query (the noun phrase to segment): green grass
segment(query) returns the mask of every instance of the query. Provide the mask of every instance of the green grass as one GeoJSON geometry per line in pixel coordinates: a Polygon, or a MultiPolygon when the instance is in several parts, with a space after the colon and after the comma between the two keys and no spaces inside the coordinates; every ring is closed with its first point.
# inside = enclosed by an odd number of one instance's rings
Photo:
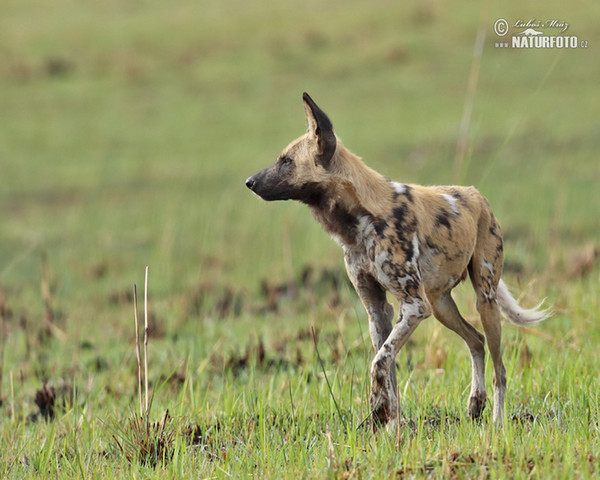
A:
{"type": "MultiPolygon", "coordinates": [[[[3,313],[0,396],[0,478],[394,478],[507,478],[593,478],[600,469],[598,418],[599,267],[593,260],[572,271],[577,256],[598,244],[600,199],[598,61],[597,5],[515,1],[490,7],[465,161],[457,181],[475,185],[486,195],[502,225],[506,242],[506,279],[529,305],[546,296],[557,314],[530,334],[509,326],[504,330],[504,356],[508,371],[507,424],[501,432],[492,428],[489,404],[481,423],[472,423],[465,415],[470,375],[469,356],[461,340],[430,319],[420,326],[397,361],[403,417],[398,439],[357,427],[368,414],[368,373],[372,354],[364,310],[343,275],[342,254],[301,204],[260,202],[244,188],[244,178],[272,162],[281,148],[305,130],[301,93],[307,90],[329,115],[345,145],[386,176],[406,182],[443,184],[455,182],[454,157],[481,10],[470,2],[350,2],[95,2],[16,0],[3,2],[0,27],[0,308],[3,313]],[[169,410],[170,460],[156,465],[130,463],[113,437],[126,432],[137,407],[132,287],[142,285],[144,266],[150,265],[152,422],[169,410]],[[514,51],[494,48],[493,22],[498,18],[568,20],[570,33],[590,42],[587,50],[514,51]],[[40,291],[44,253],[56,329],[50,337],[44,335],[45,306],[40,291]],[[34,398],[45,382],[56,390],[55,417],[44,421],[34,398]],[[273,312],[262,283],[284,287],[273,312]],[[312,281],[300,281],[304,269],[313,268],[312,281]]],[[[456,300],[466,317],[478,325],[472,292],[467,284],[456,289],[456,300]]]]}

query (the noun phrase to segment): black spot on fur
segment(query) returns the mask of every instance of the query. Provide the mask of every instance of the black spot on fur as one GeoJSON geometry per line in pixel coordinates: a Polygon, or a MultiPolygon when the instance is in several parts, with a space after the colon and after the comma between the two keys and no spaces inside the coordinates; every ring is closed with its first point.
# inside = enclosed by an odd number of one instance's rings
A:
{"type": "Polygon", "coordinates": [[[356,217],[347,210],[336,205],[333,210],[331,215],[334,222],[338,224],[340,228],[345,229],[355,229],[357,222],[356,217]]]}
{"type": "Polygon", "coordinates": [[[411,278],[406,282],[404,290],[406,294],[410,297],[416,297],[418,294],[419,285],[420,285],[418,280],[414,278],[411,278]]]}
{"type": "Polygon", "coordinates": [[[331,213],[331,223],[332,231],[344,239],[345,242],[352,243],[356,237],[357,217],[345,209],[338,206],[335,206],[331,213]]]}
{"type": "Polygon", "coordinates": [[[378,382],[381,386],[385,386],[385,383],[387,379],[386,362],[386,358],[378,359],[375,363],[376,369],[376,373],[375,377],[378,382]]]}
{"type": "Polygon", "coordinates": [[[314,206],[322,203],[326,197],[326,192],[320,183],[316,182],[308,182],[300,187],[297,195],[297,199],[305,204],[314,206]]]}
{"type": "Polygon", "coordinates": [[[494,237],[498,239],[501,239],[501,235],[498,224],[495,222],[490,226],[489,230],[490,234],[494,237]]]}
{"type": "Polygon", "coordinates": [[[411,241],[404,241],[401,246],[402,249],[405,255],[405,261],[410,263],[413,259],[414,254],[414,250],[413,245],[411,241]]]}
{"type": "Polygon", "coordinates": [[[374,227],[376,234],[381,237],[384,236],[384,232],[387,225],[385,221],[379,217],[375,217],[372,219],[372,223],[374,227]]]}
{"type": "Polygon", "coordinates": [[[446,210],[442,209],[440,209],[436,215],[435,221],[437,226],[442,226],[446,227],[449,231],[451,230],[451,226],[449,218],[449,214],[446,210]]]}
{"type": "Polygon", "coordinates": [[[407,205],[403,203],[403,204],[393,210],[393,215],[395,220],[396,226],[403,227],[405,222],[406,216],[408,209],[407,210],[407,205]]]}
{"type": "Polygon", "coordinates": [[[410,212],[406,203],[402,203],[399,207],[394,208],[393,212],[394,224],[400,240],[406,238],[404,234],[414,232],[416,228],[416,220],[413,214],[410,212]]]}
{"type": "Polygon", "coordinates": [[[455,198],[457,201],[459,203],[464,206],[468,203],[466,201],[465,199],[461,193],[457,190],[456,189],[452,189],[450,192],[451,196],[455,198]]]}
{"type": "Polygon", "coordinates": [[[459,252],[455,255],[450,255],[447,247],[437,244],[427,235],[425,238],[425,244],[430,254],[435,255],[443,255],[444,259],[449,262],[453,261],[460,256],[461,256],[461,252],[459,252]]]}
{"type": "Polygon", "coordinates": [[[440,252],[440,248],[434,243],[430,236],[426,236],[425,239],[425,243],[428,249],[437,254],[438,253],[440,252]]]}
{"type": "Polygon", "coordinates": [[[494,262],[503,256],[503,245],[502,241],[499,241],[496,247],[496,252],[494,262]]]}

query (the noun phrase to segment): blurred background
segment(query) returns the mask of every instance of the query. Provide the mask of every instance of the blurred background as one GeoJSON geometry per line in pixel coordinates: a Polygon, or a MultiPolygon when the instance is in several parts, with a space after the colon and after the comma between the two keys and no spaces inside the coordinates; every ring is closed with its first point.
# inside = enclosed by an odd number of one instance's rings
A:
{"type": "Polygon", "coordinates": [[[54,305],[81,330],[92,322],[119,323],[132,304],[118,301],[135,283],[142,284],[144,267],[150,265],[151,291],[156,310],[180,323],[215,310],[225,291],[251,302],[265,293],[265,282],[285,282],[313,266],[343,271],[342,253],[314,221],[306,207],[288,202],[264,204],[244,187],[246,177],[274,161],[281,148],[306,130],[301,93],[307,91],[329,115],[343,143],[383,175],[406,183],[475,185],[490,201],[506,235],[506,270],[514,284],[522,277],[539,280],[541,295],[560,292],[561,282],[593,272],[599,237],[600,165],[599,28],[600,6],[594,2],[531,1],[527,2],[363,1],[145,1],[3,0],[0,13],[0,294],[18,315],[42,316],[41,279],[47,271],[54,305]],[[494,22],[504,17],[512,25],[507,40],[521,30],[512,27],[516,20],[555,20],[569,24],[566,34],[589,42],[588,48],[543,50],[498,48],[494,22]],[[189,306],[203,293],[204,313],[189,306]]]}

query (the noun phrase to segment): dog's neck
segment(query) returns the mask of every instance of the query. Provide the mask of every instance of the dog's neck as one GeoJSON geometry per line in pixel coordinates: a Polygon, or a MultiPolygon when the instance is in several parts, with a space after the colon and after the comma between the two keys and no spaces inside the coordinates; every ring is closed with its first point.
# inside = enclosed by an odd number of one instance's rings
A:
{"type": "Polygon", "coordinates": [[[347,149],[338,141],[337,149],[330,167],[330,179],[327,185],[321,190],[322,194],[316,203],[310,205],[313,214],[316,219],[333,238],[344,247],[355,247],[357,242],[357,228],[362,217],[383,217],[386,211],[390,211],[389,203],[393,197],[393,187],[387,179],[363,163],[361,159],[347,149]]]}
{"type": "Polygon", "coordinates": [[[358,206],[376,216],[381,216],[384,212],[389,211],[389,203],[392,198],[393,188],[387,179],[364,163],[361,158],[351,152],[338,140],[337,149],[330,168],[331,175],[337,179],[337,183],[340,188],[338,193],[345,203],[354,206],[358,206]]]}

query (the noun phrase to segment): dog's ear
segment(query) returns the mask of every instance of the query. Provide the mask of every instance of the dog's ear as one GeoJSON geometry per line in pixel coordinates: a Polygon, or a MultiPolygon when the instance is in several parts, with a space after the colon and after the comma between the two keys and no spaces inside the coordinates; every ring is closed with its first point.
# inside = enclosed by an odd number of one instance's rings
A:
{"type": "Polygon", "coordinates": [[[336,148],[337,143],[332,124],[328,117],[316,104],[308,94],[304,91],[303,96],[309,136],[310,135],[316,139],[319,148],[318,161],[326,168],[328,168],[336,148]]]}

